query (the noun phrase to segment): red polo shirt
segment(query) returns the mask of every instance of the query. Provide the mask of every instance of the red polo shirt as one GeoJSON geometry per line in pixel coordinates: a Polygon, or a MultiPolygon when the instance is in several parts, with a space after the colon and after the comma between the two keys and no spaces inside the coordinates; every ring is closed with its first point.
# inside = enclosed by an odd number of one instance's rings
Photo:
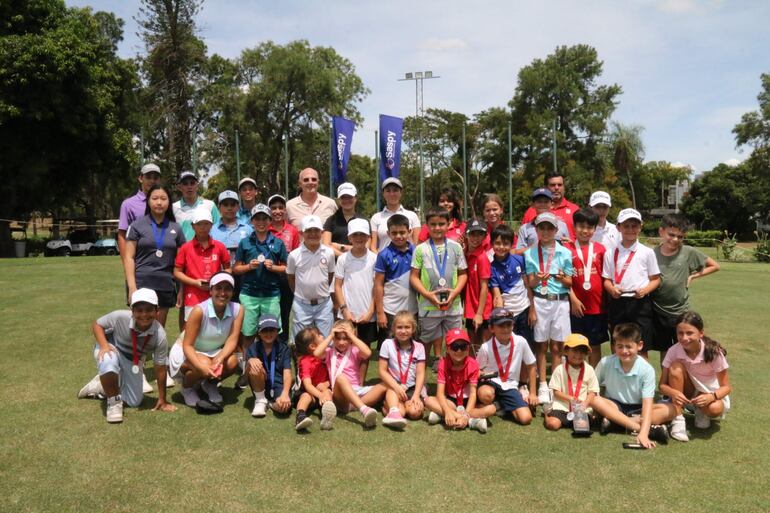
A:
{"type": "Polygon", "coordinates": [[[286,246],[287,254],[300,246],[300,235],[298,230],[291,223],[285,222],[283,228],[280,230],[275,229],[271,223],[268,228],[268,231],[278,238],[282,240],[286,246]]]}
{"type": "Polygon", "coordinates": [[[593,242],[594,254],[590,270],[589,282],[592,287],[588,290],[584,290],[584,267],[583,262],[587,263],[588,255],[588,246],[581,246],[582,260],[578,257],[576,247],[573,243],[566,246],[572,254],[573,267],[576,273],[573,277],[572,282],[572,290],[585,307],[584,314],[591,315],[605,313],[603,302],[603,282],[602,275],[605,252],[605,248],[601,243],[593,242]]]}
{"type": "MultiPolygon", "coordinates": [[[[558,206],[555,206],[550,210],[567,225],[571,240],[575,239],[573,220],[573,214],[580,209],[580,207],[564,198],[558,206]]],[[[521,222],[523,224],[533,221],[536,216],[536,212],[534,208],[530,206],[525,212],[521,222]]]]}
{"type": "MultiPolygon", "coordinates": [[[[196,238],[182,245],[178,250],[174,266],[181,269],[184,274],[193,279],[200,280],[208,280],[216,273],[230,266],[230,255],[224,244],[210,237],[208,247],[203,248],[196,238]]],[[[184,285],[184,306],[194,306],[211,297],[209,291],[196,287],[184,285]]]]}
{"type": "MultiPolygon", "coordinates": [[[[486,252],[486,248],[482,244],[473,251],[466,254],[468,281],[465,290],[465,317],[470,320],[475,316],[480,300],[480,280],[484,279],[488,281],[491,275],[491,264],[486,252]]],[[[488,320],[492,307],[492,295],[488,292],[482,319],[488,320]]]]}

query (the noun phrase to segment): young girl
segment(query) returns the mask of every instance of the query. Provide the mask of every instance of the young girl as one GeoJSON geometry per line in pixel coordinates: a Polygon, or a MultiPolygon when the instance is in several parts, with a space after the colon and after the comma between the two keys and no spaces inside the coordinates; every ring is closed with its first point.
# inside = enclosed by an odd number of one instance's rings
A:
{"type": "MultiPolygon", "coordinates": [[[[498,226],[504,223],[503,219],[504,215],[504,208],[502,200],[497,194],[492,193],[485,195],[482,205],[482,212],[484,220],[487,224],[487,235],[483,244],[486,249],[489,260],[492,261],[494,253],[490,239],[492,231],[498,226]]],[[[513,247],[516,241],[514,239],[513,247]]]]}
{"type": "Polygon", "coordinates": [[[424,408],[423,399],[427,394],[424,387],[425,377],[425,350],[423,344],[413,339],[418,326],[413,315],[407,311],[400,311],[394,318],[392,325],[392,338],[385,340],[380,350],[378,367],[380,379],[387,388],[385,397],[383,425],[398,429],[404,428],[407,422],[404,415],[411,420],[422,419],[424,408]]]}
{"type": "Polygon", "coordinates": [[[295,336],[295,348],[299,357],[298,364],[298,371],[302,392],[297,404],[297,412],[295,424],[295,430],[300,431],[306,429],[312,424],[312,420],[307,414],[307,410],[317,405],[321,405],[321,421],[320,426],[322,430],[330,430],[333,426],[333,421],[336,416],[337,411],[333,401],[332,393],[328,371],[323,360],[314,356],[313,352],[323,342],[324,338],[320,331],[315,327],[310,327],[302,330],[295,336]]]}
{"type": "MultiPolygon", "coordinates": [[[[453,189],[448,187],[441,190],[437,206],[441,209],[450,213],[450,223],[446,233],[446,237],[463,245],[463,241],[465,234],[466,224],[462,219],[461,211],[462,207],[462,203],[457,192],[453,189]]],[[[418,239],[421,243],[427,241],[430,235],[427,223],[422,226],[418,239]]]]}
{"type": "Polygon", "coordinates": [[[686,405],[692,405],[695,409],[695,428],[706,429],[710,427],[711,419],[718,417],[729,409],[729,395],[732,389],[728,375],[727,352],[719,343],[704,334],[704,323],[700,315],[692,310],[679,315],[676,327],[677,341],[667,353],[662,363],[662,373],[660,381],[660,393],[670,396],[677,409],[678,416],[672,421],[670,434],[672,438],[685,442],[689,440],[685,427],[685,420],[681,412],[686,405]]]}
{"type": "Polygon", "coordinates": [[[369,386],[363,386],[365,376],[362,371],[362,364],[367,362],[371,354],[371,348],[356,336],[353,325],[349,320],[338,320],[333,325],[331,334],[317,346],[313,353],[316,358],[324,358],[331,383],[333,400],[338,410],[345,412],[351,410],[351,405],[360,411],[364,419],[364,428],[372,428],[376,426],[377,412],[371,406],[381,402],[387,390],[384,385],[380,384],[369,386]]]}

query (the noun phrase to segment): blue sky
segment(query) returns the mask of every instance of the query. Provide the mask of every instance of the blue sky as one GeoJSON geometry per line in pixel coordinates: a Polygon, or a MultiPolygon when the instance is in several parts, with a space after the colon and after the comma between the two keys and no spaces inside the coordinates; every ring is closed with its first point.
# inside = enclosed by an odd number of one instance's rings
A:
{"type": "MultiPolygon", "coordinates": [[[[407,71],[431,70],[442,78],[425,82],[425,107],[445,108],[471,115],[491,106],[505,106],[513,94],[518,70],[536,58],[543,58],[560,45],[589,44],[595,47],[604,63],[603,83],[619,83],[624,90],[613,120],[642,126],[647,160],[664,160],[692,165],[698,173],[722,163],[745,159],[749,150],[736,150],[731,130],[743,113],[757,108],[761,72],[770,72],[770,29],[770,2],[709,0],[567,1],[405,1],[207,0],[199,17],[200,33],[210,52],[236,58],[242,49],[270,40],[280,43],[306,38],[313,45],[331,46],[351,61],[371,92],[359,108],[366,120],[354,137],[353,152],[373,154],[373,136],[379,113],[403,116],[414,114],[414,83],[396,81],[407,71]]],[[[144,52],[133,18],[138,12],[139,1],[115,0],[67,0],[68,5],[81,5],[114,12],[126,22],[124,39],[119,51],[129,57],[144,52]]]]}

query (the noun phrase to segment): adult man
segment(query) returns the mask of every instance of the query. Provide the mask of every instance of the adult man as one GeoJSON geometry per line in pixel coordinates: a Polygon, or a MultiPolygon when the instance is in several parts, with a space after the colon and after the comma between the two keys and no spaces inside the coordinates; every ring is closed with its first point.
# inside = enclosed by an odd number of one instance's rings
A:
{"type": "Polygon", "coordinates": [[[138,179],[140,187],[136,194],[124,200],[121,205],[120,209],[117,241],[119,250],[121,257],[123,256],[126,242],[126,233],[131,223],[138,218],[145,215],[146,203],[146,192],[154,185],[160,183],[160,168],[152,162],[144,165],[141,169],[138,179]]]}
{"type": "Polygon", "coordinates": [[[251,211],[256,204],[257,186],[256,182],[253,178],[245,177],[238,182],[238,191],[240,198],[240,208],[237,214],[238,221],[249,226],[251,225],[251,211]]]}
{"type": "Polygon", "coordinates": [[[304,168],[299,175],[299,185],[301,189],[300,195],[288,201],[286,205],[286,209],[288,221],[300,231],[302,220],[306,215],[315,215],[319,217],[322,224],[332,215],[337,211],[337,206],[335,201],[328,197],[318,193],[319,177],[318,172],[311,168],[304,168]]]}
{"type": "Polygon", "coordinates": [[[192,225],[192,220],[196,207],[202,207],[207,209],[211,212],[213,223],[217,224],[220,218],[219,212],[213,201],[198,197],[198,188],[199,182],[196,174],[190,171],[183,171],[180,175],[177,183],[178,189],[182,195],[181,199],[173,203],[173,210],[176,221],[181,225],[186,241],[192,240],[195,234],[192,225]]]}
{"type": "MultiPolygon", "coordinates": [[[[544,181],[544,185],[551,191],[553,204],[550,211],[553,213],[566,224],[569,232],[570,237],[573,241],[575,237],[572,215],[579,209],[579,206],[567,200],[564,196],[564,177],[559,171],[546,174],[544,181]]],[[[521,222],[523,224],[531,222],[538,215],[533,207],[529,207],[525,212],[521,222]]]]}

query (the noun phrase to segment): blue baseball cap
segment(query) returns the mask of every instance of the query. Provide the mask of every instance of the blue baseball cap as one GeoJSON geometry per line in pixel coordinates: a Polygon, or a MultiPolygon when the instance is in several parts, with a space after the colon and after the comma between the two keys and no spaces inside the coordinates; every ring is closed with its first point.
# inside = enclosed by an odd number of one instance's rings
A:
{"type": "Polygon", "coordinates": [[[258,323],[258,330],[261,331],[268,329],[279,329],[279,324],[278,320],[276,316],[271,314],[264,314],[259,318],[258,323]]]}
{"type": "Polygon", "coordinates": [[[543,196],[549,198],[547,199],[551,199],[553,198],[552,194],[550,190],[546,188],[538,188],[533,191],[533,192],[531,196],[531,199],[535,199],[538,197],[543,196]]]}

